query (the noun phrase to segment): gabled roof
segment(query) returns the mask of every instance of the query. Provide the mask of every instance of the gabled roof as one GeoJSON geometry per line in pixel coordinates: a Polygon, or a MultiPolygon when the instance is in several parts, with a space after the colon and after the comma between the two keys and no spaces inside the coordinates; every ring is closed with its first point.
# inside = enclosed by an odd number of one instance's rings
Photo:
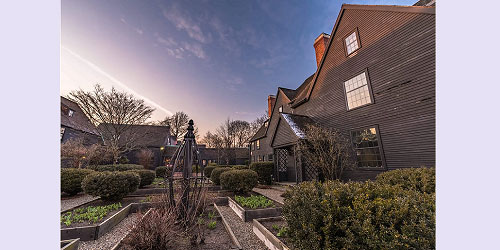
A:
{"type": "Polygon", "coordinates": [[[91,123],[89,119],[81,109],[78,104],[66,98],[61,96],[61,109],[64,109],[66,107],[74,111],[71,117],[66,113],[61,110],[61,125],[67,127],[71,128],[95,135],[99,135],[99,134],[95,126],[91,123]]]}
{"type": "Polygon", "coordinates": [[[296,90],[296,94],[289,104],[293,104],[299,102],[296,100],[300,100],[299,101],[304,98],[315,75],[315,73],[314,73],[306,79],[296,90]]]}
{"type": "Polygon", "coordinates": [[[256,133],[249,141],[251,142],[261,138],[265,137],[267,128],[266,124],[267,120],[259,129],[256,133]]]}
{"type": "Polygon", "coordinates": [[[293,114],[285,113],[281,113],[281,115],[293,131],[296,136],[301,139],[305,139],[305,132],[308,124],[309,125],[314,125],[315,123],[310,117],[306,116],[293,114]]]}
{"type": "Polygon", "coordinates": [[[408,6],[386,5],[365,5],[347,4],[343,4],[338,15],[334,26],[331,33],[330,40],[322,58],[319,66],[310,84],[308,84],[307,91],[303,91],[300,93],[298,93],[296,98],[291,104],[292,108],[294,108],[309,100],[311,94],[316,82],[318,76],[323,66],[325,60],[332,45],[333,41],[335,41],[335,35],[341,19],[342,19],[345,10],[351,9],[356,10],[379,11],[396,12],[413,13],[428,14],[435,15],[435,6],[408,6]]]}
{"type": "Polygon", "coordinates": [[[126,129],[119,141],[120,146],[124,146],[128,142],[133,141],[136,146],[141,147],[161,147],[167,145],[168,140],[170,136],[170,126],[140,125],[132,125],[110,124],[99,124],[98,129],[103,133],[103,139],[109,138],[110,132],[108,131],[113,131],[115,129],[125,129],[125,126],[131,126],[126,129]]]}
{"type": "Polygon", "coordinates": [[[296,90],[280,87],[277,88],[282,91],[286,98],[287,96],[288,100],[293,100],[296,94],[296,90]]]}

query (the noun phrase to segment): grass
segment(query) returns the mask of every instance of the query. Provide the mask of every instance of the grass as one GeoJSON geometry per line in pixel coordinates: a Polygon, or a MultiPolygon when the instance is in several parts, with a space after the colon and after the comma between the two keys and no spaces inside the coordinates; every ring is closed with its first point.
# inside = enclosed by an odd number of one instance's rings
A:
{"type": "Polygon", "coordinates": [[[236,202],[244,207],[251,208],[251,209],[266,208],[271,207],[273,206],[273,202],[269,199],[264,196],[260,195],[256,196],[252,195],[249,197],[245,197],[236,195],[235,198],[236,202]]]}
{"type": "Polygon", "coordinates": [[[114,203],[114,204],[103,206],[91,206],[84,208],[79,208],[61,215],[61,222],[68,226],[69,226],[73,223],[89,222],[90,224],[95,223],[102,220],[108,213],[112,211],[117,210],[122,207],[121,203],[114,203]]]}

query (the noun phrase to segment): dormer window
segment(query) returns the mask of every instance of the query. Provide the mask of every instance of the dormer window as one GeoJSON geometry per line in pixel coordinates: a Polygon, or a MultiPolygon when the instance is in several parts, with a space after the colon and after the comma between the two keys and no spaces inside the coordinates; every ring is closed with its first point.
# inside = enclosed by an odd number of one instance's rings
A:
{"type": "Polygon", "coordinates": [[[68,115],[70,117],[72,117],[74,113],[74,111],[70,109],[69,108],[68,115]]]}
{"type": "Polygon", "coordinates": [[[280,106],[279,108],[279,112],[282,113],[283,111],[283,106],[280,106]]]}
{"type": "Polygon", "coordinates": [[[357,35],[357,31],[355,29],[355,31],[345,38],[345,44],[347,55],[349,55],[358,49],[360,48],[359,43],[357,35]]]}

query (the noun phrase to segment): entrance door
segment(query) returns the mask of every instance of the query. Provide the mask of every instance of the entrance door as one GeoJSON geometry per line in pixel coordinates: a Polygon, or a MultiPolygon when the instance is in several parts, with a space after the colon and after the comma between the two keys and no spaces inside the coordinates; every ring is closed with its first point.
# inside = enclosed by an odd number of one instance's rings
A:
{"type": "Polygon", "coordinates": [[[277,171],[277,181],[287,181],[288,179],[287,168],[288,170],[288,153],[289,155],[287,148],[278,148],[280,149],[276,149],[277,171]]]}

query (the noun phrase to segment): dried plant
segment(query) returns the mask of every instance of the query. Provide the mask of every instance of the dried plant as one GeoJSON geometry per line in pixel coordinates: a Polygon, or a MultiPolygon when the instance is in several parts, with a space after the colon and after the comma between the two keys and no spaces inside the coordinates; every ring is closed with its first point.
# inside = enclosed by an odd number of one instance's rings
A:
{"type": "Polygon", "coordinates": [[[147,149],[141,149],[136,155],[138,159],[139,164],[143,166],[147,169],[152,169],[153,165],[154,154],[151,150],[147,149]]]}

